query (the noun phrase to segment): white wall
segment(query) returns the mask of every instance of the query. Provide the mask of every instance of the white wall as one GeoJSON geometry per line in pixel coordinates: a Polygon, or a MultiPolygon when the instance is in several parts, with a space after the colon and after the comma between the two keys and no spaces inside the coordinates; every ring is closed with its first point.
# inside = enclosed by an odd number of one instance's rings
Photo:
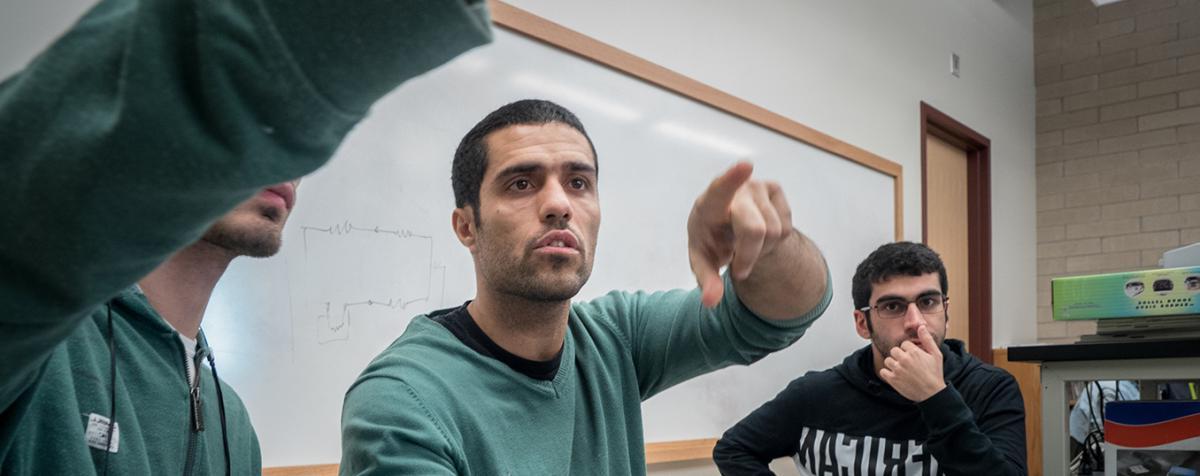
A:
{"type": "Polygon", "coordinates": [[[996,348],[1036,340],[1034,107],[1032,9],[1030,0],[910,0],[901,2],[768,0],[745,2],[681,0],[632,1],[510,0],[512,4],[735,95],[903,165],[905,237],[918,242],[921,238],[920,142],[919,103],[923,100],[992,140],[993,343],[996,348]],[[950,52],[961,55],[961,79],[948,74],[950,52]]]}

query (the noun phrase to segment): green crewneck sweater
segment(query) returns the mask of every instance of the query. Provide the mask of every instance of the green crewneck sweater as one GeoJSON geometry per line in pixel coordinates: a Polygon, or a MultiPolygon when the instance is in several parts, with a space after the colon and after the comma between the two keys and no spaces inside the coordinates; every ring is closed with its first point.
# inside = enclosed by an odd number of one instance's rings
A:
{"type": "Polygon", "coordinates": [[[828,305],[832,290],[827,286],[821,303],[803,316],[788,321],[767,321],[756,316],[741,303],[727,277],[724,300],[712,310],[701,307],[699,290],[650,293],[614,292],[589,302],[572,305],[558,373],[551,381],[535,380],[467,347],[447,329],[424,315],[416,317],[402,335],[367,367],[346,395],[342,418],[343,444],[341,474],[500,475],[629,475],[646,473],[640,402],[682,381],[732,364],[748,364],[797,340],[828,305]]]}
{"type": "MultiPolygon", "coordinates": [[[[224,472],[213,381],[200,367],[205,428],[201,439],[190,432],[182,347],[168,327],[130,287],[175,251],[195,241],[212,221],[263,187],[301,176],[321,166],[376,99],[406,80],[490,39],[489,21],[483,1],[430,0],[350,2],[327,0],[104,0],[24,69],[0,84],[0,223],[6,228],[0,235],[0,474],[167,474],[224,472]],[[91,414],[107,415],[114,384],[120,440],[115,454],[89,447],[85,437],[91,414]],[[109,376],[108,336],[113,336],[118,366],[115,383],[109,376]],[[193,466],[185,469],[189,442],[195,440],[193,466]],[[106,325],[110,308],[115,325],[106,325]]],[[[224,392],[234,474],[258,474],[259,458],[252,428],[235,393],[224,392]]]]}

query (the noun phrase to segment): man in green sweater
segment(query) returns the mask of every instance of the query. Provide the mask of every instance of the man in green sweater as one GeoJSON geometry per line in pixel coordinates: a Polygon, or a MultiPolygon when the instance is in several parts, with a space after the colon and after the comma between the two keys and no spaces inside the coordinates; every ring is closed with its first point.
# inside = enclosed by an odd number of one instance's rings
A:
{"type": "Polygon", "coordinates": [[[343,413],[343,474],[473,474],[477,475],[642,474],[645,470],[640,402],[679,382],[733,364],[748,364],[795,341],[827,307],[831,295],[826,265],[815,245],[792,227],[790,208],[778,184],[751,180],[751,165],[735,164],[698,197],[688,221],[689,256],[699,289],[648,293],[615,292],[586,303],[570,303],[590,275],[600,221],[597,157],[582,124],[568,110],[547,101],[526,100],[500,107],[467,132],[454,157],[452,180],[457,206],[451,217],[455,234],[475,259],[477,297],[460,307],[415,317],[402,336],[371,363],[347,393],[343,413]]]}
{"type": "Polygon", "coordinates": [[[235,255],[270,253],[291,203],[288,181],[312,171],[325,162],[374,101],[401,83],[491,38],[483,1],[338,2],[329,0],[279,1],[106,0],[100,3],[22,71],[0,84],[0,188],[5,194],[0,207],[0,379],[0,474],[260,474],[258,445],[244,407],[232,390],[192,369],[208,351],[199,329],[203,306],[224,265],[235,255]]]}

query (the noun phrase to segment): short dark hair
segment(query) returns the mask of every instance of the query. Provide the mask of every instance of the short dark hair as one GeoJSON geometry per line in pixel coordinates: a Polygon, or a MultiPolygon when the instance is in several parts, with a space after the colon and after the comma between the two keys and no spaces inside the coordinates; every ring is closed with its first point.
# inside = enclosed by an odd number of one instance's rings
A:
{"type": "MultiPolygon", "coordinates": [[[[579,119],[567,109],[550,101],[535,99],[525,99],[505,105],[490,113],[473,127],[462,139],[454,155],[451,180],[455,198],[456,207],[460,208],[469,205],[478,211],[481,185],[488,165],[486,138],[489,134],[497,130],[516,125],[537,125],[551,123],[561,123],[578,131],[587,140],[598,172],[598,159],[592,142],[579,119]]],[[[475,219],[478,223],[478,212],[475,219]]]]}
{"type": "Polygon", "coordinates": [[[938,272],[942,294],[948,294],[948,279],[944,264],[938,254],[924,244],[903,241],[885,244],[874,251],[858,266],[852,281],[852,295],[855,309],[861,309],[870,305],[870,297],[874,284],[880,283],[895,276],[919,276],[934,272],[938,272]]]}

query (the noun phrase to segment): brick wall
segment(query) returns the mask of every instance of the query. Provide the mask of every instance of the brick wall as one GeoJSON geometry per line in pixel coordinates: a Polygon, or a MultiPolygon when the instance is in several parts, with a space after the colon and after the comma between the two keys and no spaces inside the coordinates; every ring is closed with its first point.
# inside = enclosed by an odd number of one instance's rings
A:
{"type": "Polygon", "coordinates": [[[1072,341],[1081,334],[1094,333],[1094,322],[1055,322],[1051,320],[1049,288],[1050,277],[1156,267],[1162,251],[1200,240],[1200,0],[1127,0],[1097,8],[1088,0],[1034,0],[1037,157],[1038,336],[1041,341],[1072,341]]]}

